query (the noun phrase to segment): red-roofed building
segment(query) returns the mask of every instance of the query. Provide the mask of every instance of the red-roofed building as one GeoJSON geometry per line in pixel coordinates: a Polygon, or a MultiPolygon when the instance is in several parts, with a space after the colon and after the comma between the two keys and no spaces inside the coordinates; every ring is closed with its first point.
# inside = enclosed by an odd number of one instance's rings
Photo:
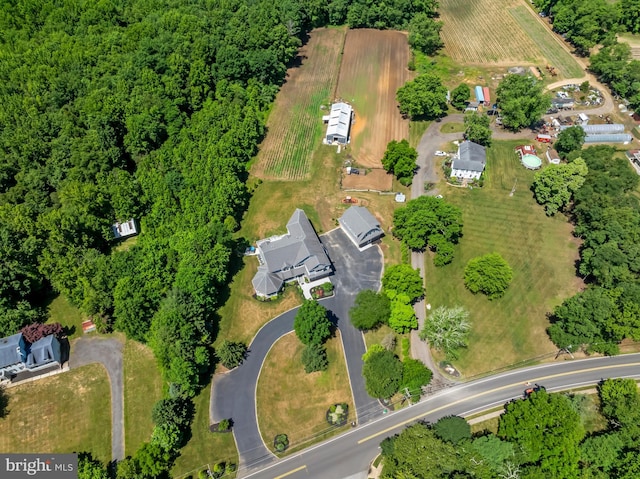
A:
{"type": "Polygon", "coordinates": [[[483,87],[484,105],[486,106],[490,106],[490,91],[488,87],[483,87]]]}
{"type": "Polygon", "coordinates": [[[532,145],[521,145],[517,147],[516,146],[515,150],[520,156],[521,158],[525,155],[529,154],[534,155],[536,154],[536,150],[534,146],[532,145]]]}

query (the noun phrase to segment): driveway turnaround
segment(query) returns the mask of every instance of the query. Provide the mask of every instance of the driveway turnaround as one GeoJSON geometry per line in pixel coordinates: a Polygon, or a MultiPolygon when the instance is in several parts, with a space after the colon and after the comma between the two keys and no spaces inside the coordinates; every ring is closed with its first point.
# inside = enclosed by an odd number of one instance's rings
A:
{"type": "Polygon", "coordinates": [[[71,369],[94,363],[101,363],[105,368],[110,379],[111,401],[111,424],[112,460],[123,460],[125,455],[123,375],[122,343],[115,339],[91,338],[83,337],[74,342],[70,358],[69,365],[71,369]]]}
{"type": "MultiPolygon", "coordinates": [[[[335,296],[322,300],[321,304],[328,310],[340,330],[356,411],[358,422],[365,422],[382,412],[378,402],[366,393],[362,376],[362,355],[366,350],[362,334],[350,324],[347,312],[353,304],[357,292],[363,289],[379,290],[382,270],[382,255],[377,245],[360,252],[341,229],[336,229],[320,237],[335,267],[335,275],[331,277],[336,292],[335,296]]],[[[246,471],[262,467],[275,460],[275,456],[267,449],[259,433],[256,408],[256,387],[261,367],[272,345],[282,336],[293,330],[293,323],[298,308],[294,308],[272,320],[259,330],[249,347],[248,356],[242,365],[228,373],[214,376],[212,387],[210,416],[216,423],[225,418],[233,421],[233,432],[238,450],[240,466],[246,471]]]]}

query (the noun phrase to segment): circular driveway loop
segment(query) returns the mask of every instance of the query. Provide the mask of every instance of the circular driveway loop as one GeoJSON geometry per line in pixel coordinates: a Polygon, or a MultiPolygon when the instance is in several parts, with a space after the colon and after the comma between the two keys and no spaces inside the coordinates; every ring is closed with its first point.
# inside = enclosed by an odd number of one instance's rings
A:
{"type": "MultiPolygon", "coordinates": [[[[366,392],[362,375],[362,356],[366,350],[362,333],[351,325],[348,314],[358,292],[364,289],[379,290],[383,264],[381,250],[374,246],[361,251],[351,242],[343,231],[338,228],[320,237],[335,267],[335,275],[330,278],[335,286],[336,295],[321,302],[335,319],[340,330],[358,421],[362,423],[372,419],[382,411],[377,401],[369,396],[366,392]]],[[[256,387],[261,367],[270,348],[282,336],[293,330],[293,323],[298,307],[271,320],[257,333],[249,347],[249,354],[241,366],[226,374],[213,376],[210,416],[216,422],[229,417],[233,422],[233,430],[241,465],[246,470],[262,467],[273,460],[274,456],[267,448],[262,440],[258,427],[256,409],[256,387]]]]}

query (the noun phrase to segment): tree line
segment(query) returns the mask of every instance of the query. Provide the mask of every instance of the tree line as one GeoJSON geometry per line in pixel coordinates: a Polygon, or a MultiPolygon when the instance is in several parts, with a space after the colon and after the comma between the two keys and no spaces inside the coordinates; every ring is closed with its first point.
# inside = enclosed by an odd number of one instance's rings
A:
{"type": "Polygon", "coordinates": [[[524,399],[513,401],[505,405],[505,411],[498,420],[497,433],[486,431],[472,434],[470,426],[464,419],[454,416],[445,417],[433,424],[419,423],[410,426],[398,435],[384,440],[380,445],[383,459],[382,478],[443,479],[481,478],[490,479],[560,478],[565,479],[615,477],[621,479],[636,478],[640,469],[640,461],[637,451],[640,439],[638,421],[640,399],[636,382],[631,379],[608,379],[598,384],[599,410],[607,425],[601,430],[587,430],[594,406],[588,395],[550,394],[541,388],[524,399]]]}

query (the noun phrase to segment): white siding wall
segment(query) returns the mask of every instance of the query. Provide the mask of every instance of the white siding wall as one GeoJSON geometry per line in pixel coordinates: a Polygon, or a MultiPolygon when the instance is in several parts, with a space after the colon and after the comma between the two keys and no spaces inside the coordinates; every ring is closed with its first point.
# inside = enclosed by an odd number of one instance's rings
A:
{"type": "Polygon", "coordinates": [[[467,179],[480,179],[481,173],[482,172],[468,170],[456,169],[452,169],[451,176],[452,177],[467,179]]]}

